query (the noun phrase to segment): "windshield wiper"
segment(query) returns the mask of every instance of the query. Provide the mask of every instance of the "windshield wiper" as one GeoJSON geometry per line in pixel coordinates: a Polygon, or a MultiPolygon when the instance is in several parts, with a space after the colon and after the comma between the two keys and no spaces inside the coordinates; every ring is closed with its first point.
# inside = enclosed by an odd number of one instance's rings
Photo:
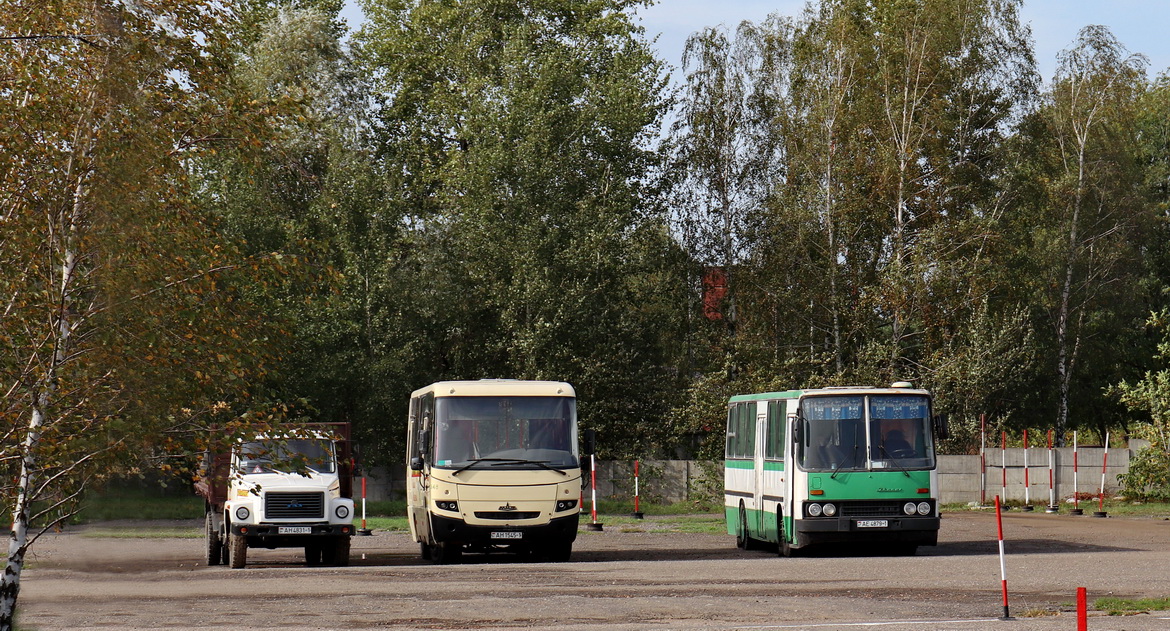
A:
{"type": "Polygon", "coordinates": [[[547,470],[558,472],[564,476],[568,475],[565,471],[551,467],[548,463],[551,461],[541,461],[522,459],[492,459],[496,461],[492,466],[499,466],[502,464],[535,464],[547,470]]]}
{"type": "Polygon", "coordinates": [[[885,454],[888,460],[892,461],[895,466],[907,477],[911,477],[911,476],[907,469],[903,467],[898,459],[892,456],[886,449],[883,443],[879,443],[879,448],[883,454],[885,454]]]}
{"type": "Polygon", "coordinates": [[[494,467],[503,464],[536,464],[546,469],[560,473],[564,476],[569,475],[558,469],[548,466],[548,461],[539,461],[510,458],[478,458],[472,460],[462,467],[451,473],[454,476],[469,469],[475,465],[484,462],[492,462],[494,467]]]}
{"type": "Polygon", "coordinates": [[[857,457],[857,453],[859,446],[855,440],[852,452],[848,461],[843,460],[837,467],[835,467],[831,475],[831,479],[835,479],[838,474],[845,465],[847,461],[848,462],[852,463],[856,461],[857,457]]]}

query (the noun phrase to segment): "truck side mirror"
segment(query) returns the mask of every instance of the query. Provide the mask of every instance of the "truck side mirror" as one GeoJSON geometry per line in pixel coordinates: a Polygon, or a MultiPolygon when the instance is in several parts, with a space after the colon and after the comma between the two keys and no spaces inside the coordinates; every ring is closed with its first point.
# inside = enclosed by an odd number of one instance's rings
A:
{"type": "Polygon", "coordinates": [[[592,429],[588,429],[583,432],[582,449],[582,453],[585,455],[591,455],[595,453],[596,441],[596,432],[592,429]]]}

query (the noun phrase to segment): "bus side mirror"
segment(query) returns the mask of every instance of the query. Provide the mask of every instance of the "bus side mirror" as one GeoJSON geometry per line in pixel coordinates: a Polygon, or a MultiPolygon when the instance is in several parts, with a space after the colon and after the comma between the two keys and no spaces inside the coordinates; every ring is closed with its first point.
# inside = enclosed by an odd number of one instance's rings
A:
{"type": "Polygon", "coordinates": [[[798,445],[803,444],[805,432],[804,429],[804,421],[799,417],[793,417],[793,421],[792,425],[793,431],[793,437],[794,443],[798,445]]]}
{"type": "Polygon", "coordinates": [[[946,414],[940,414],[933,417],[935,433],[939,440],[943,440],[950,439],[950,435],[948,417],[946,414]]]}
{"type": "Polygon", "coordinates": [[[431,430],[428,429],[420,432],[419,439],[418,451],[424,458],[429,454],[431,439],[431,430]]]}
{"type": "Polygon", "coordinates": [[[591,455],[595,453],[596,441],[596,431],[592,429],[588,429],[583,432],[582,443],[582,453],[585,455],[591,455]]]}
{"type": "Polygon", "coordinates": [[[411,458],[410,465],[410,469],[413,471],[422,471],[424,467],[424,463],[422,457],[416,456],[411,458]]]}

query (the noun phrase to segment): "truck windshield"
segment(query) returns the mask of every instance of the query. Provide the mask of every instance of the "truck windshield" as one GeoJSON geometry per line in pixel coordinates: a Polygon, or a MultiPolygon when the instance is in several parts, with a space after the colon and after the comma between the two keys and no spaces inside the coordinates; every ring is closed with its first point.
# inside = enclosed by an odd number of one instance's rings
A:
{"type": "Polygon", "coordinates": [[[239,449],[239,468],[244,473],[298,472],[307,470],[319,473],[335,473],[335,464],[332,441],[322,439],[269,439],[243,443],[239,449]]]}
{"type": "Polygon", "coordinates": [[[515,469],[573,468],[578,466],[575,400],[569,397],[515,396],[483,396],[479,397],[442,397],[435,400],[434,463],[440,467],[463,468],[477,460],[483,460],[482,468],[515,469]]]}
{"type": "Polygon", "coordinates": [[[934,467],[934,452],[930,429],[929,400],[922,395],[870,395],[866,396],[822,396],[805,398],[801,404],[805,426],[804,439],[797,447],[799,463],[803,469],[834,472],[879,469],[926,469],[934,467]]]}

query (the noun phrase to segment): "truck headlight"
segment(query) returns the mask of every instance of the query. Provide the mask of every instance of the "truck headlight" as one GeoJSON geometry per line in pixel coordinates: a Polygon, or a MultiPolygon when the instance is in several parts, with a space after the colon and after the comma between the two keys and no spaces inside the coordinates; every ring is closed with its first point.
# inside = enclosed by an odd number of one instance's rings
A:
{"type": "Polygon", "coordinates": [[[335,514],[339,519],[343,519],[347,518],[350,514],[350,510],[348,506],[344,505],[338,505],[335,510],[335,514]]]}
{"type": "Polygon", "coordinates": [[[236,509],[235,514],[236,518],[241,521],[245,521],[249,519],[250,515],[250,511],[248,507],[244,506],[240,506],[236,509]]]}

